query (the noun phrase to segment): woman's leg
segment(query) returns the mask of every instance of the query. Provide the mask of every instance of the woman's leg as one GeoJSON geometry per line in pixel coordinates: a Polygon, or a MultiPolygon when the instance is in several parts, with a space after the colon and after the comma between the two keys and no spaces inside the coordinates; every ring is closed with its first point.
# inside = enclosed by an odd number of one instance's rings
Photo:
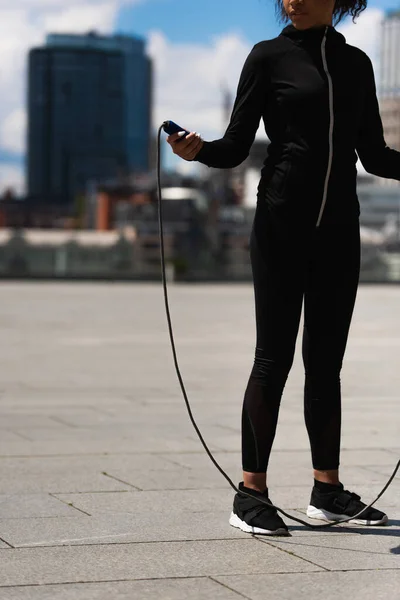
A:
{"type": "Polygon", "coordinates": [[[257,338],[254,363],[245,393],[242,414],[242,454],[243,480],[245,486],[263,492],[266,487],[266,474],[270,453],[275,435],[281,398],[288,375],[292,365],[301,314],[304,285],[303,251],[305,246],[299,238],[301,234],[295,226],[286,224],[269,214],[265,206],[258,204],[250,240],[250,254],[253,274],[257,338]]]}
{"type": "Polygon", "coordinates": [[[305,370],[304,403],[304,414],[311,447],[315,479],[335,484],[339,481],[338,473],[340,452],[341,422],[341,391],[340,374],[356,297],[360,270],[360,240],[359,223],[354,224],[325,226],[315,231],[313,245],[310,254],[310,262],[307,274],[304,305],[303,358],[305,370]]]}

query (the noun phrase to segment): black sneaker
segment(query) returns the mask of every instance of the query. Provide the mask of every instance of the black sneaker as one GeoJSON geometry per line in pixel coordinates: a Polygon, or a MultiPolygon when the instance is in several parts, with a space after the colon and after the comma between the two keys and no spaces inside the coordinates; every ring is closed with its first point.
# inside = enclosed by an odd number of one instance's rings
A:
{"type": "MultiPolygon", "coordinates": [[[[233,509],[230,516],[229,524],[240,529],[245,532],[256,534],[284,536],[289,536],[290,534],[286,525],[278,514],[276,509],[269,507],[253,498],[236,492],[233,503],[233,509]]],[[[262,493],[256,490],[245,487],[243,482],[240,482],[238,488],[267,501],[271,502],[268,496],[268,488],[262,493]]]]}
{"type": "MultiPolygon", "coordinates": [[[[325,492],[322,492],[314,486],[312,490],[311,499],[307,511],[307,516],[311,518],[327,521],[339,521],[355,515],[361,511],[367,505],[361,502],[360,496],[343,488],[343,484],[339,485],[337,490],[325,492]]],[[[379,525],[387,523],[388,519],[386,514],[372,507],[370,507],[356,518],[347,522],[362,525],[379,525]]]]}

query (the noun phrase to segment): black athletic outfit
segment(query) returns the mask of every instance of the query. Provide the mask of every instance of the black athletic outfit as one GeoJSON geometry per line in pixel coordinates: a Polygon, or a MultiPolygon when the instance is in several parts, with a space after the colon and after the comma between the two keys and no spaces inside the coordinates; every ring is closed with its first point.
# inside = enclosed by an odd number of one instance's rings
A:
{"type": "Polygon", "coordinates": [[[345,38],[330,25],[300,31],[290,24],[276,38],[258,43],[254,46],[243,67],[230,123],[223,138],[205,144],[194,159],[211,167],[230,168],[237,166],[247,157],[262,117],[270,143],[258,187],[256,212],[250,239],[250,254],[254,280],[257,338],[254,364],[244,398],[242,417],[242,458],[244,472],[266,472],[276,428],[281,397],[292,364],[304,297],[303,359],[305,368],[304,413],[311,446],[313,467],[320,470],[335,469],[339,467],[341,419],[340,373],[357,291],[360,263],[359,204],[356,191],[356,150],[365,169],[375,175],[400,180],[400,153],[386,146],[376,93],[372,63],[363,51],[347,44],[345,38]]]}

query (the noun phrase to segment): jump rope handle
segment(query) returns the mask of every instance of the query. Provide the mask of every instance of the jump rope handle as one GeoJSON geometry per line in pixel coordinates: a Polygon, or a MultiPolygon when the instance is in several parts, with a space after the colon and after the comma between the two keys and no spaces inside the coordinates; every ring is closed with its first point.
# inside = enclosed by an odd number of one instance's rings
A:
{"type": "MultiPolygon", "coordinates": [[[[176,124],[176,123],[170,120],[164,122],[162,126],[165,132],[170,135],[183,131],[185,132],[181,139],[184,139],[190,132],[176,124]]],[[[181,140],[176,140],[179,141],[181,140]]]]}

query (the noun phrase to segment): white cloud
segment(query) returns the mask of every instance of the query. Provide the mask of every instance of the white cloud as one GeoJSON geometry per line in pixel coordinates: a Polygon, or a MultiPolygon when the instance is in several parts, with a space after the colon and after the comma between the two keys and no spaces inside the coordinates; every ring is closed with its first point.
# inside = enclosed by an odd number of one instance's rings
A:
{"type": "Polygon", "coordinates": [[[16,153],[22,154],[25,150],[26,113],[26,111],[22,109],[16,109],[6,117],[1,124],[0,129],[0,144],[3,149],[16,153]]]}
{"type": "Polygon", "coordinates": [[[347,43],[357,47],[364,51],[369,56],[373,63],[377,80],[379,77],[379,52],[381,35],[380,34],[381,30],[380,26],[385,12],[377,8],[371,8],[360,14],[355,24],[350,20],[343,25],[337,27],[338,29],[346,38],[347,43]]]}
{"type": "Polygon", "coordinates": [[[0,195],[4,192],[6,188],[11,188],[18,194],[16,195],[21,195],[25,193],[25,186],[23,170],[18,166],[11,165],[5,164],[0,163],[0,195]]]}
{"type": "Polygon", "coordinates": [[[114,19],[116,10],[115,3],[106,2],[90,3],[85,5],[65,6],[58,11],[52,11],[43,16],[43,30],[58,33],[72,32],[75,33],[84,33],[94,28],[103,32],[110,32],[114,19]],[[95,27],[92,25],[96,23],[95,27]]]}
{"type": "Polygon", "coordinates": [[[204,135],[222,133],[225,124],[223,118],[221,85],[226,84],[231,91],[235,93],[241,69],[245,59],[251,48],[247,41],[236,34],[227,34],[215,38],[208,44],[175,44],[169,41],[165,35],[157,30],[149,34],[148,53],[154,60],[154,75],[155,125],[157,126],[167,119],[172,119],[183,127],[200,132],[204,135]]]}

